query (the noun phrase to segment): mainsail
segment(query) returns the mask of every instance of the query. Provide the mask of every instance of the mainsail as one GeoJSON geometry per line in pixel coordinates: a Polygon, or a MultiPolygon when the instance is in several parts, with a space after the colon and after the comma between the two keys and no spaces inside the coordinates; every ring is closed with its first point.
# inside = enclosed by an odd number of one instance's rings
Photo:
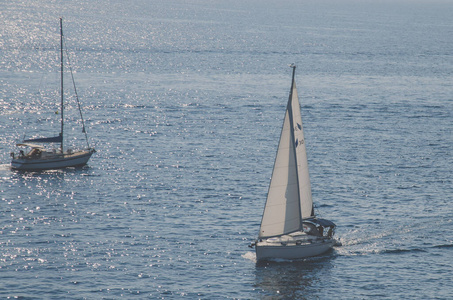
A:
{"type": "Polygon", "coordinates": [[[293,67],[292,85],[286,110],[279,144],[266,203],[260,228],[259,237],[264,238],[287,234],[302,229],[302,220],[314,216],[308,167],[299,102],[295,81],[295,65],[293,67]]]}
{"type": "Polygon", "coordinates": [[[293,128],[295,152],[296,152],[297,166],[299,190],[301,218],[306,219],[314,216],[314,211],[311,190],[311,185],[309,176],[308,163],[303,129],[301,115],[300,106],[295,81],[293,77],[292,90],[291,94],[292,96],[292,111],[294,123],[293,128]]]}
{"type": "Polygon", "coordinates": [[[62,135],[60,135],[58,136],[46,138],[41,138],[29,139],[23,140],[23,143],[33,142],[46,143],[61,143],[62,141],[62,135]]]}

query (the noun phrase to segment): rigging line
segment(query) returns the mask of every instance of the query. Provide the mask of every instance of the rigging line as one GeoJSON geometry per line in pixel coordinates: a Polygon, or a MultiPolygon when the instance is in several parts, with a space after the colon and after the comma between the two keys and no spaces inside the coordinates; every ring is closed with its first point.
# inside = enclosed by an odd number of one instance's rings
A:
{"type": "Polygon", "coordinates": [[[77,103],[78,104],[79,112],[81,117],[82,125],[82,131],[85,135],[87,146],[89,148],[90,148],[89,144],[88,137],[85,127],[84,119],[82,113],[81,107],[77,91],[73,74],[72,67],[70,60],[69,51],[68,53],[66,42],[65,40],[63,41],[65,46],[64,49],[66,51],[66,55],[68,62],[70,72],[74,89],[75,94],[77,103]]]}

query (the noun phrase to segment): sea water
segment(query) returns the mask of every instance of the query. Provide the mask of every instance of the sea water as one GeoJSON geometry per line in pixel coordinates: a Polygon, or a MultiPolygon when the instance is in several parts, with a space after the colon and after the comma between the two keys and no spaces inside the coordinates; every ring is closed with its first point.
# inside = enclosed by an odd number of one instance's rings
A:
{"type": "MultiPolygon", "coordinates": [[[[407,0],[377,1],[268,1],[147,0],[113,1],[9,1],[1,0],[0,8],[0,297],[29,299],[96,298],[123,298],[352,299],[377,298],[402,299],[453,298],[453,262],[453,134],[453,4],[449,1],[407,0]],[[254,250],[247,247],[257,236],[291,82],[291,62],[297,65],[296,79],[301,103],[316,214],[338,224],[336,236],[343,245],[320,257],[296,261],[256,262],[254,250]],[[97,151],[85,168],[28,173],[10,170],[10,154],[22,137],[51,136],[59,132],[59,17],[63,17],[64,34],[90,141],[97,151]]],[[[66,93],[66,140],[70,147],[83,139],[68,73],[66,93]]]]}

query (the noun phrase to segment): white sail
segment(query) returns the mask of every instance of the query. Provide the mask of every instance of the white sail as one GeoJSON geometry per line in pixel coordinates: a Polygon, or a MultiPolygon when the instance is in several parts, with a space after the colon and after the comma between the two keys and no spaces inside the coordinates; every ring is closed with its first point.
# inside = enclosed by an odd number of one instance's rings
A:
{"type": "Polygon", "coordinates": [[[294,69],[292,87],[286,111],[270,185],[260,228],[259,237],[264,238],[290,233],[302,229],[302,219],[312,216],[313,212],[313,206],[307,160],[299,102],[294,77],[294,69]]]}
{"type": "Polygon", "coordinates": [[[299,101],[295,82],[293,79],[292,90],[292,111],[294,126],[293,125],[297,161],[298,179],[300,198],[300,207],[302,220],[310,217],[314,217],[313,204],[309,174],[307,156],[304,137],[299,101]]]}
{"type": "Polygon", "coordinates": [[[281,135],[267,198],[266,204],[263,215],[261,225],[259,236],[261,238],[279,235],[298,230],[301,222],[300,213],[299,196],[297,178],[297,174],[293,141],[290,128],[290,117],[287,109],[285,116],[281,135]]]}

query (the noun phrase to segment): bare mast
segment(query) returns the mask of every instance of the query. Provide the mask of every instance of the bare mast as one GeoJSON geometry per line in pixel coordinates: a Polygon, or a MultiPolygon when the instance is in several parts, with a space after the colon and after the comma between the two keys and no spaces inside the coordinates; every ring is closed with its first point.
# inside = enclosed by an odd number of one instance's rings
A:
{"type": "Polygon", "coordinates": [[[64,120],[64,94],[63,73],[64,69],[63,54],[63,33],[62,22],[62,18],[60,18],[60,65],[61,71],[60,69],[61,75],[61,80],[60,78],[61,84],[61,88],[60,92],[61,96],[61,109],[60,107],[61,113],[61,130],[60,134],[61,138],[61,142],[60,149],[62,154],[63,152],[63,140],[64,120]]]}

